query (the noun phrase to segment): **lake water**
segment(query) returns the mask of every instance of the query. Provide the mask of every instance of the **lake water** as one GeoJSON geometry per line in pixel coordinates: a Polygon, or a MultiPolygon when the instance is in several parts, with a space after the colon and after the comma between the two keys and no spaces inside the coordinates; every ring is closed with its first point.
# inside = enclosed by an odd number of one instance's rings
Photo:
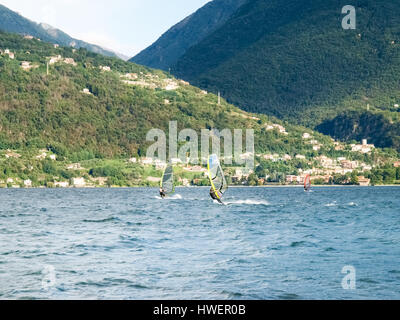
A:
{"type": "Polygon", "coordinates": [[[175,197],[163,201],[157,195],[158,189],[52,189],[46,190],[0,189],[0,299],[400,299],[400,188],[390,187],[320,187],[307,194],[300,188],[230,188],[225,196],[226,206],[215,204],[209,199],[208,188],[178,188],[175,197]],[[356,286],[354,290],[342,288],[342,279],[347,275],[341,272],[346,265],[355,269],[354,282],[345,282],[356,286]]]}

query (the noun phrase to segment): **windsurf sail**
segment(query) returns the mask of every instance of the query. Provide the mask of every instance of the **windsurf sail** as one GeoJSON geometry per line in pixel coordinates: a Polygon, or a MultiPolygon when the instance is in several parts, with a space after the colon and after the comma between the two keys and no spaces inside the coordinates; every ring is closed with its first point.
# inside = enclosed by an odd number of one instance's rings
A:
{"type": "Polygon", "coordinates": [[[209,157],[208,162],[208,175],[211,183],[211,187],[213,190],[218,199],[221,199],[228,188],[228,184],[227,183],[222,169],[218,158],[218,157],[214,154],[209,157]]]}
{"type": "Polygon", "coordinates": [[[311,188],[311,179],[310,175],[308,175],[305,177],[304,184],[304,189],[305,191],[309,191],[311,188]]]}
{"type": "Polygon", "coordinates": [[[173,166],[172,165],[168,165],[164,171],[160,186],[164,191],[166,195],[174,193],[175,189],[174,182],[173,170],[173,166]]]}

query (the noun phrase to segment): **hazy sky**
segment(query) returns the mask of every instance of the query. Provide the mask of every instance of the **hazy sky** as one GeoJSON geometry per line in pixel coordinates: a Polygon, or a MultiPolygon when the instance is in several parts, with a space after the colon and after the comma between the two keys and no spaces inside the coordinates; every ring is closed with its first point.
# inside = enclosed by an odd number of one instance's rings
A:
{"type": "Polygon", "coordinates": [[[172,26],[211,0],[79,0],[0,0],[1,4],[36,22],[42,22],[47,23],[65,32],[75,38],[106,47],[131,57],[154,42],[160,36],[172,26]]]}

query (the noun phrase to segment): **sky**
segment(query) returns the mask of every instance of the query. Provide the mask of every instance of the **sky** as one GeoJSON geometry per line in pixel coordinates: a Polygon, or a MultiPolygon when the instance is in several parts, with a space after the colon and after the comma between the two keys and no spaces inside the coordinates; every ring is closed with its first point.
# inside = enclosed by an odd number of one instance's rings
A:
{"type": "Polygon", "coordinates": [[[127,56],[132,57],[153,43],[165,32],[171,27],[210,1],[210,0],[103,0],[0,0],[0,3],[12,10],[33,21],[46,23],[65,32],[74,38],[105,47],[127,56]]]}

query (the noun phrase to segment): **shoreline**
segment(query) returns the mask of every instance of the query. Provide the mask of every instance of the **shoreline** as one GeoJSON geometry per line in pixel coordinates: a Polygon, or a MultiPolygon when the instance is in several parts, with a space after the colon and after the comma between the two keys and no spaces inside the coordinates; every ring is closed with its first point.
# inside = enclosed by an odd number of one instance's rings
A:
{"type": "MultiPolygon", "coordinates": [[[[78,190],[101,189],[140,189],[138,188],[147,189],[155,189],[160,187],[154,186],[132,186],[128,187],[126,186],[98,187],[91,187],[73,187],[61,188],[35,187],[23,188],[25,187],[13,188],[0,188],[0,190],[62,190],[78,190]]],[[[312,189],[323,188],[363,188],[386,187],[400,187],[400,184],[396,184],[392,185],[377,185],[373,186],[347,185],[324,185],[312,186],[312,189]]],[[[274,185],[252,186],[235,186],[229,186],[229,188],[291,188],[305,188],[301,185],[274,185]]],[[[176,186],[175,189],[192,188],[209,188],[209,186],[176,186]]]]}

